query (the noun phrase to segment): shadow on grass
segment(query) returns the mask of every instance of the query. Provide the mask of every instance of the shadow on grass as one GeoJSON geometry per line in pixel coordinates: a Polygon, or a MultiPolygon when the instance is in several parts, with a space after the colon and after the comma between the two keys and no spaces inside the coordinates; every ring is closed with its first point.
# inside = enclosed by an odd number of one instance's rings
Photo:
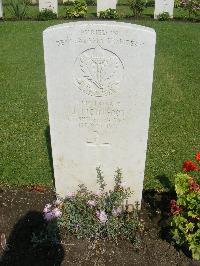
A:
{"type": "MultiPolygon", "coordinates": [[[[43,246],[41,245],[37,247],[33,248],[33,243],[31,242],[33,233],[38,234],[45,228],[46,224],[43,218],[42,213],[34,211],[30,211],[24,216],[15,224],[7,242],[7,248],[4,252],[2,257],[0,261],[0,265],[4,266],[27,266],[31,265],[44,266],[57,266],[61,265],[61,263],[64,257],[64,250],[60,244],[54,245],[43,246]]],[[[58,241],[60,238],[58,234],[58,241]]]]}

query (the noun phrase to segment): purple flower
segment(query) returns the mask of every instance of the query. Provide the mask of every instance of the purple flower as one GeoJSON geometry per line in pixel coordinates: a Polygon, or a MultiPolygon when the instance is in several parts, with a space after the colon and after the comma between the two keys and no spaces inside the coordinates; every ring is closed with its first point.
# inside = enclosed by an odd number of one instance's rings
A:
{"type": "Polygon", "coordinates": [[[75,197],[75,192],[67,192],[66,197],[67,198],[71,199],[71,198],[75,197]]]}
{"type": "Polygon", "coordinates": [[[112,210],[113,217],[114,216],[116,217],[120,215],[122,211],[120,207],[117,208],[112,210]]]}
{"type": "Polygon", "coordinates": [[[88,200],[87,203],[87,205],[92,207],[96,206],[96,200],[88,200]]]}
{"type": "Polygon", "coordinates": [[[44,219],[48,221],[52,220],[54,218],[52,214],[52,212],[46,212],[48,213],[44,213],[44,219]]]}
{"type": "Polygon", "coordinates": [[[102,192],[100,190],[96,190],[98,191],[93,192],[93,195],[97,196],[97,197],[102,195],[102,192]]]}
{"type": "Polygon", "coordinates": [[[44,213],[46,213],[50,211],[50,208],[53,206],[50,204],[46,204],[44,209],[43,212],[44,213]]]}
{"type": "Polygon", "coordinates": [[[62,214],[62,213],[59,208],[54,208],[52,211],[52,213],[53,217],[57,218],[61,216],[62,214]]]}
{"type": "Polygon", "coordinates": [[[103,210],[99,211],[96,211],[97,218],[99,219],[100,223],[105,224],[107,221],[107,213],[106,215],[105,211],[101,211],[103,210]]]}

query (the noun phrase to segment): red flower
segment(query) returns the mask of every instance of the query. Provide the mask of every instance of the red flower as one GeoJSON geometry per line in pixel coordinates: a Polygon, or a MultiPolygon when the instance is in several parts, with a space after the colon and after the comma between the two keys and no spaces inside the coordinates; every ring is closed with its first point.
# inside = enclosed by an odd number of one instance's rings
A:
{"type": "Polygon", "coordinates": [[[187,172],[192,171],[197,171],[198,169],[197,165],[191,161],[186,161],[184,162],[182,167],[183,171],[187,172]]]}
{"type": "Polygon", "coordinates": [[[191,177],[188,181],[189,186],[189,190],[190,192],[195,191],[196,192],[200,192],[200,185],[192,178],[191,177]]]}
{"type": "Polygon", "coordinates": [[[197,152],[195,156],[195,159],[196,161],[200,161],[200,152],[197,152]]]}
{"type": "Polygon", "coordinates": [[[182,209],[179,205],[178,206],[176,200],[171,200],[170,203],[170,214],[172,215],[176,215],[181,214],[179,213],[183,210],[182,209]]]}

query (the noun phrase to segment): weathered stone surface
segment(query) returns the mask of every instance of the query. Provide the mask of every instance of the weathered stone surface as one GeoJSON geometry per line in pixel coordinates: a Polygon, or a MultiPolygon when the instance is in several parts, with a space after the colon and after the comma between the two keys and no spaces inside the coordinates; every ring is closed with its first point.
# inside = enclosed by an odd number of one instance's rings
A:
{"type": "Polygon", "coordinates": [[[174,2],[174,0],[155,0],[155,7],[154,14],[154,18],[157,19],[157,17],[160,13],[161,14],[165,12],[168,12],[171,18],[173,18],[174,2]]]}
{"type": "Polygon", "coordinates": [[[45,9],[47,9],[51,10],[55,13],[58,14],[58,0],[39,0],[39,10],[41,11],[45,9]]]}
{"type": "Polygon", "coordinates": [[[63,196],[70,191],[75,191],[79,184],[84,183],[90,190],[96,190],[96,167],[100,166],[109,189],[113,187],[113,176],[117,168],[121,168],[126,182],[135,192],[132,198],[132,202],[141,200],[142,194],[148,132],[153,74],[155,47],[155,33],[153,29],[127,23],[107,22],[77,22],[59,25],[46,29],[43,34],[44,42],[45,68],[52,150],[54,166],[55,181],[57,192],[63,196]]]}
{"type": "Polygon", "coordinates": [[[112,9],[116,9],[117,1],[118,0],[97,0],[97,14],[98,16],[100,11],[104,11],[111,8],[112,9]]]}

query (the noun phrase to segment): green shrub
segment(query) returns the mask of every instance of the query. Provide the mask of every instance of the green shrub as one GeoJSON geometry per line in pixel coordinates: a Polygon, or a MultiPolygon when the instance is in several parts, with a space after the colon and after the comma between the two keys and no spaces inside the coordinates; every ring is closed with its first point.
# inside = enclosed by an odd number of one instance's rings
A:
{"type": "Polygon", "coordinates": [[[88,6],[95,6],[96,4],[97,3],[93,0],[86,0],[87,7],[88,6]]]}
{"type": "Polygon", "coordinates": [[[38,236],[34,235],[33,240],[35,244],[39,243],[40,244],[44,241],[55,241],[56,221],[62,232],[66,232],[67,235],[74,234],[78,239],[83,238],[96,239],[105,238],[117,240],[117,238],[128,239],[133,243],[138,244],[139,234],[143,228],[142,224],[139,219],[137,205],[135,209],[131,204],[124,206],[125,203],[132,193],[129,188],[126,188],[120,168],[117,170],[114,179],[115,184],[114,189],[107,192],[105,190],[106,185],[100,168],[97,168],[97,182],[99,186],[99,190],[95,192],[89,191],[84,185],[80,185],[78,190],[76,193],[68,192],[65,199],[59,202],[57,201],[52,204],[47,204],[44,209],[44,217],[47,221],[47,226],[46,231],[42,232],[38,236]]]}
{"type": "Polygon", "coordinates": [[[154,7],[155,5],[155,0],[147,0],[145,3],[145,7],[154,7]]]}
{"type": "Polygon", "coordinates": [[[43,9],[45,10],[40,11],[37,17],[37,19],[41,21],[52,20],[57,19],[57,14],[52,11],[53,10],[47,9],[43,9]]]}
{"type": "Polygon", "coordinates": [[[62,4],[65,6],[73,6],[74,2],[75,1],[67,1],[62,4]]]}
{"type": "MultiPolygon", "coordinates": [[[[186,161],[183,165],[183,170],[186,172],[192,172],[193,175],[185,173],[180,173],[176,175],[175,180],[175,188],[177,196],[177,201],[173,200],[171,202],[171,216],[170,220],[172,229],[171,230],[173,238],[178,245],[182,245],[188,247],[192,254],[192,257],[197,260],[200,260],[200,185],[199,170],[199,166],[191,161],[186,161]]],[[[196,158],[199,163],[200,161],[200,153],[197,153],[196,158]]]]}
{"type": "Polygon", "coordinates": [[[139,17],[144,9],[145,7],[145,2],[142,0],[130,0],[129,2],[129,6],[133,13],[135,17],[139,17]]]}
{"type": "Polygon", "coordinates": [[[168,12],[162,12],[164,13],[160,13],[157,17],[157,20],[161,21],[165,21],[170,19],[170,16],[168,12]]]}
{"type": "Polygon", "coordinates": [[[74,0],[73,6],[66,8],[66,13],[65,17],[68,19],[75,18],[81,18],[85,17],[85,16],[87,12],[87,5],[85,1],[83,0],[76,0],[75,2],[74,0]]]}
{"type": "Polygon", "coordinates": [[[181,5],[181,0],[175,0],[174,5],[175,8],[179,8],[181,5]]]}
{"type": "Polygon", "coordinates": [[[112,9],[110,8],[104,11],[100,11],[99,14],[99,18],[106,19],[118,19],[119,17],[118,13],[117,13],[116,9],[112,9]]]}
{"type": "Polygon", "coordinates": [[[190,18],[192,14],[196,16],[199,14],[200,14],[199,11],[200,13],[200,1],[198,0],[181,0],[181,4],[180,2],[181,7],[185,9],[188,13],[188,18],[190,18]]]}
{"type": "Polygon", "coordinates": [[[28,8],[30,5],[30,1],[26,0],[11,0],[8,2],[8,6],[7,6],[10,12],[15,18],[19,20],[23,20],[25,17],[27,13],[28,8]]]}

